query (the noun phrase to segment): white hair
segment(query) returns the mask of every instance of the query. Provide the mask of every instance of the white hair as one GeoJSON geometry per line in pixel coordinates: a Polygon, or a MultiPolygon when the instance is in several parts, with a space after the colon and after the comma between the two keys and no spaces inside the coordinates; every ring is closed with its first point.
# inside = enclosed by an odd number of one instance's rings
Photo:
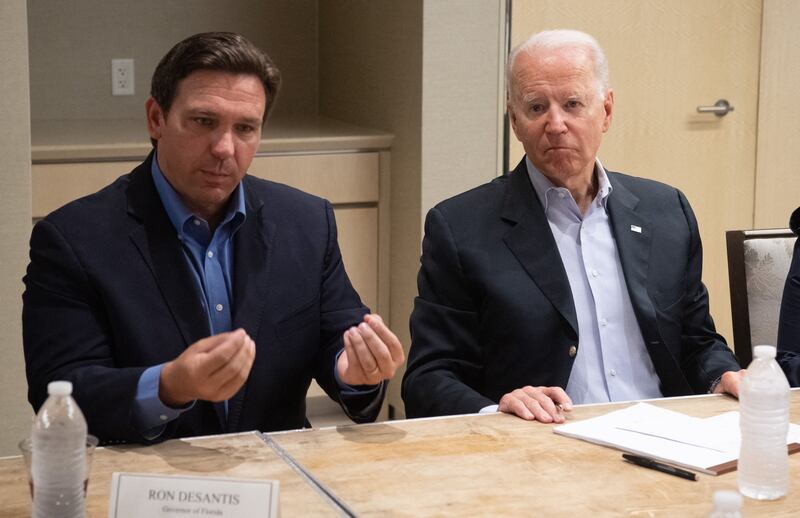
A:
{"type": "Polygon", "coordinates": [[[577,49],[585,52],[592,62],[595,79],[597,83],[597,94],[602,100],[609,88],[609,69],[607,60],[604,52],[596,40],[585,32],[575,30],[559,29],[539,32],[533,35],[512,50],[507,61],[506,76],[507,94],[510,101],[512,98],[514,81],[513,70],[514,64],[518,56],[522,53],[529,55],[540,49],[554,50],[559,49],[577,49]]]}

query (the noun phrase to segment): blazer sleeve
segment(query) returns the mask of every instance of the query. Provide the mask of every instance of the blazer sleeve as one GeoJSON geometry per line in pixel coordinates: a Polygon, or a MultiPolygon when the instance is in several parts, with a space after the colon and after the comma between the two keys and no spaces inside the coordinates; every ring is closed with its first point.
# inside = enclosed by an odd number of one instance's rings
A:
{"type": "Polygon", "coordinates": [[[427,214],[420,270],[418,276],[418,291],[410,321],[412,342],[410,347],[408,365],[402,384],[402,393],[407,417],[417,417],[473,413],[486,406],[497,404],[477,391],[482,383],[484,368],[484,354],[480,341],[478,309],[468,281],[460,264],[457,246],[445,216],[435,207],[427,214]]]}
{"type": "MultiPolygon", "coordinates": [[[[800,386],[800,252],[800,238],[795,243],[791,265],[787,277],[784,288],[780,311],[777,345],[777,359],[784,371],[790,384],[795,387],[800,386]]],[[[792,229],[797,233],[796,221],[800,219],[800,209],[797,209],[792,216],[792,229]]]]}
{"type": "Polygon", "coordinates": [[[387,382],[382,382],[376,390],[368,390],[375,387],[355,387],[366,389],[354,392],[341,389],[334,375],[338,353],[343,350],[343,334],[349,327],[359,324],[369,309],[362,304],[346,273],[338,243],[338,236],[334,213],[330,203],[325,201],[325,214],[327,219],[328,235],[321,280],[320,301],[320,338],[322,345],[322,351],[316,366],[314,377],[329,396],[338,402],[348,417],[357,423],[372,422],[377,418],[385,395],[387,382]]]}
{"type": "Polygon", "coordinates": [[[36,412],[47,397],[47,383],[56,380],[67,380],[73,383],[73,396],[86,415],[89,432],[104,440],[108,438],[123,441],[145,442],[132,423],[132,405],[137,383],[145,367],[116,368],[112,356],[111,331],[100,297],[92,288],[87,274],[70,244],[56,225],[44,219],[34,226],[30,243],[30,263],[24,278],[25,290],[23,294],[23,338],[29,401],[36,412]]]}
{"type": "Polygon", "coordinates": [[[702,247],[697,222],[692,209],[684,195],[678,190],[679,200],[689,228],[690,238],[690,249],[686,271],[686,290],[682,308],[681,356],[680,360],[682,370],[695,393],[707,393],[712,383],[726,371],[737,371],[741,369],[735,357],[722,336],[717,333],[710,313],[708,292],[702,281],[702,247]]]}

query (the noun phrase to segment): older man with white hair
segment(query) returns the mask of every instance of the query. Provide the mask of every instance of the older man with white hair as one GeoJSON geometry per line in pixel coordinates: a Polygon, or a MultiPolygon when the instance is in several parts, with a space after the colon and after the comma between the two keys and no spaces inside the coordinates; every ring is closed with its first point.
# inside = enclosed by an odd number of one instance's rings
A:
{"type": "Polygon", "coordinates": [[[419,292],[411,318],[412,345],[402,391],[408,417],[500,410],[532,421],[561,422],[573,403],[608,402],[721,391],[737,396],[743,371],[714,325],[709,312],[708,293],[701,280],[702,252],[696,219],[683,193],[668,185],[607,170],[596,157],[603,135],[611,124],[614,103],[606,57],[597,42],[587,34],[569,29],[536,33],[512,52],[508,64],[508,108],[511,125],[527,154],[512,173],[438,204],[427,215],[418,283],[419,292]]]}

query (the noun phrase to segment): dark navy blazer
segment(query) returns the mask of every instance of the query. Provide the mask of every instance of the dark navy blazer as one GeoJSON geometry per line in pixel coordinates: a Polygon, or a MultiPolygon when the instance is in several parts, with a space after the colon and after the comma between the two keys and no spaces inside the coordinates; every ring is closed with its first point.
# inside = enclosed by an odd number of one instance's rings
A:
{"type": "MultiPolygon", "coordinates": [[[[510,174],[438,204],[427,215],[418,283],[419,292],[411,318],[412,341],[407,371],[403,381],[403,397],[408,417],[475,412],[498,401],[504,394],[526,385],[566,387],[573,363],[571,348],[579,346],[579,331],[569,282],[547,219],[532,186],[524,161],[510,174]]],[[[732,352],[715,329],[709,313],[707,290],[701,281],[702,251],[696,220],[687,200],[680,191],[659,182],[608,172],[613,191],[608,200],[609,217],[634,312],[665,396],[704,393],[723,372],[740,368],[732,352]]]]}
{"type": "MultiPolygon", "coordinates": [[[[147,442],[132,425],[132,402],[140,375],[148,367],[175,359],[187,346],[209,335],[209,325],[198,288],[181,249],[181,245],[156,192],[150,173],[151,155],[143,164],[102,190],[56,210],[34,226],[23,300],[23,331],[29,400],[36,411],[44,401],[49,380],[72,380],[76,400],[86,416],[90,432],[105,442],[127,441],[147,442]]],[[[245,175],[246,219],[234,238],[233,299],[233,329],[243,327],[256,343],[256,356],[246,385],[230,400],[227,419],[217,406],[201,401],[170,423],[159,439],[250,430],[272,431],[305,426],[305,396],[312,377],[357,421],[375,419],[385,390],[383,386],[379,396],[342,396],[333,374],[336,354],[342,347],[342,331],[360,322],[367,311],[346,275],[339,248],[333,211],[329,202],[283,185],[245,175]]]]}
{"type": "MultiPolygon", "coordinates": [[[[781,306],[779,320],[777,360],[783,369],[790,384],[794,387],[800,386],[800,252],[800,238],[795,244],[791,266],[785,284],[781,306]]],[[[800,207],[793,212],[790,221],[790,227],[795,234],[800,234],[800,207]]]]}

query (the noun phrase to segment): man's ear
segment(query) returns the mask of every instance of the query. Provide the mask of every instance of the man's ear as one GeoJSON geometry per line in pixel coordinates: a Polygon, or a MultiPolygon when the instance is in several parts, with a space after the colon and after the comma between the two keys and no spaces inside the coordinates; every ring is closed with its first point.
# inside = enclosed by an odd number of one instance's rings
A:
{"type": "Polygon", "coordinates": [[[614,94],[613,90],[609,89],[606,94],[603,104],[604,109],[605,113],[605,118],[603,126],[603,132],[605,132],[609,129],[612,119],[614,104],[614,94]]]}
{"type": "Polygon", "coordinates": [[[521,142],[522,140],[517,129],[517,116],[510,100],[507,104],[507,111],[509,119],[510,124],[514,133],[519,141],[521,142]]]}
{"type": "Polygon", "coordinates": [[[145,102],[147,124],[150,137],[155,140],[159,140],[161,136],[163,128],[166,123],[166,114],[164,111],[153,97],[149,97],[145,102]]]}

